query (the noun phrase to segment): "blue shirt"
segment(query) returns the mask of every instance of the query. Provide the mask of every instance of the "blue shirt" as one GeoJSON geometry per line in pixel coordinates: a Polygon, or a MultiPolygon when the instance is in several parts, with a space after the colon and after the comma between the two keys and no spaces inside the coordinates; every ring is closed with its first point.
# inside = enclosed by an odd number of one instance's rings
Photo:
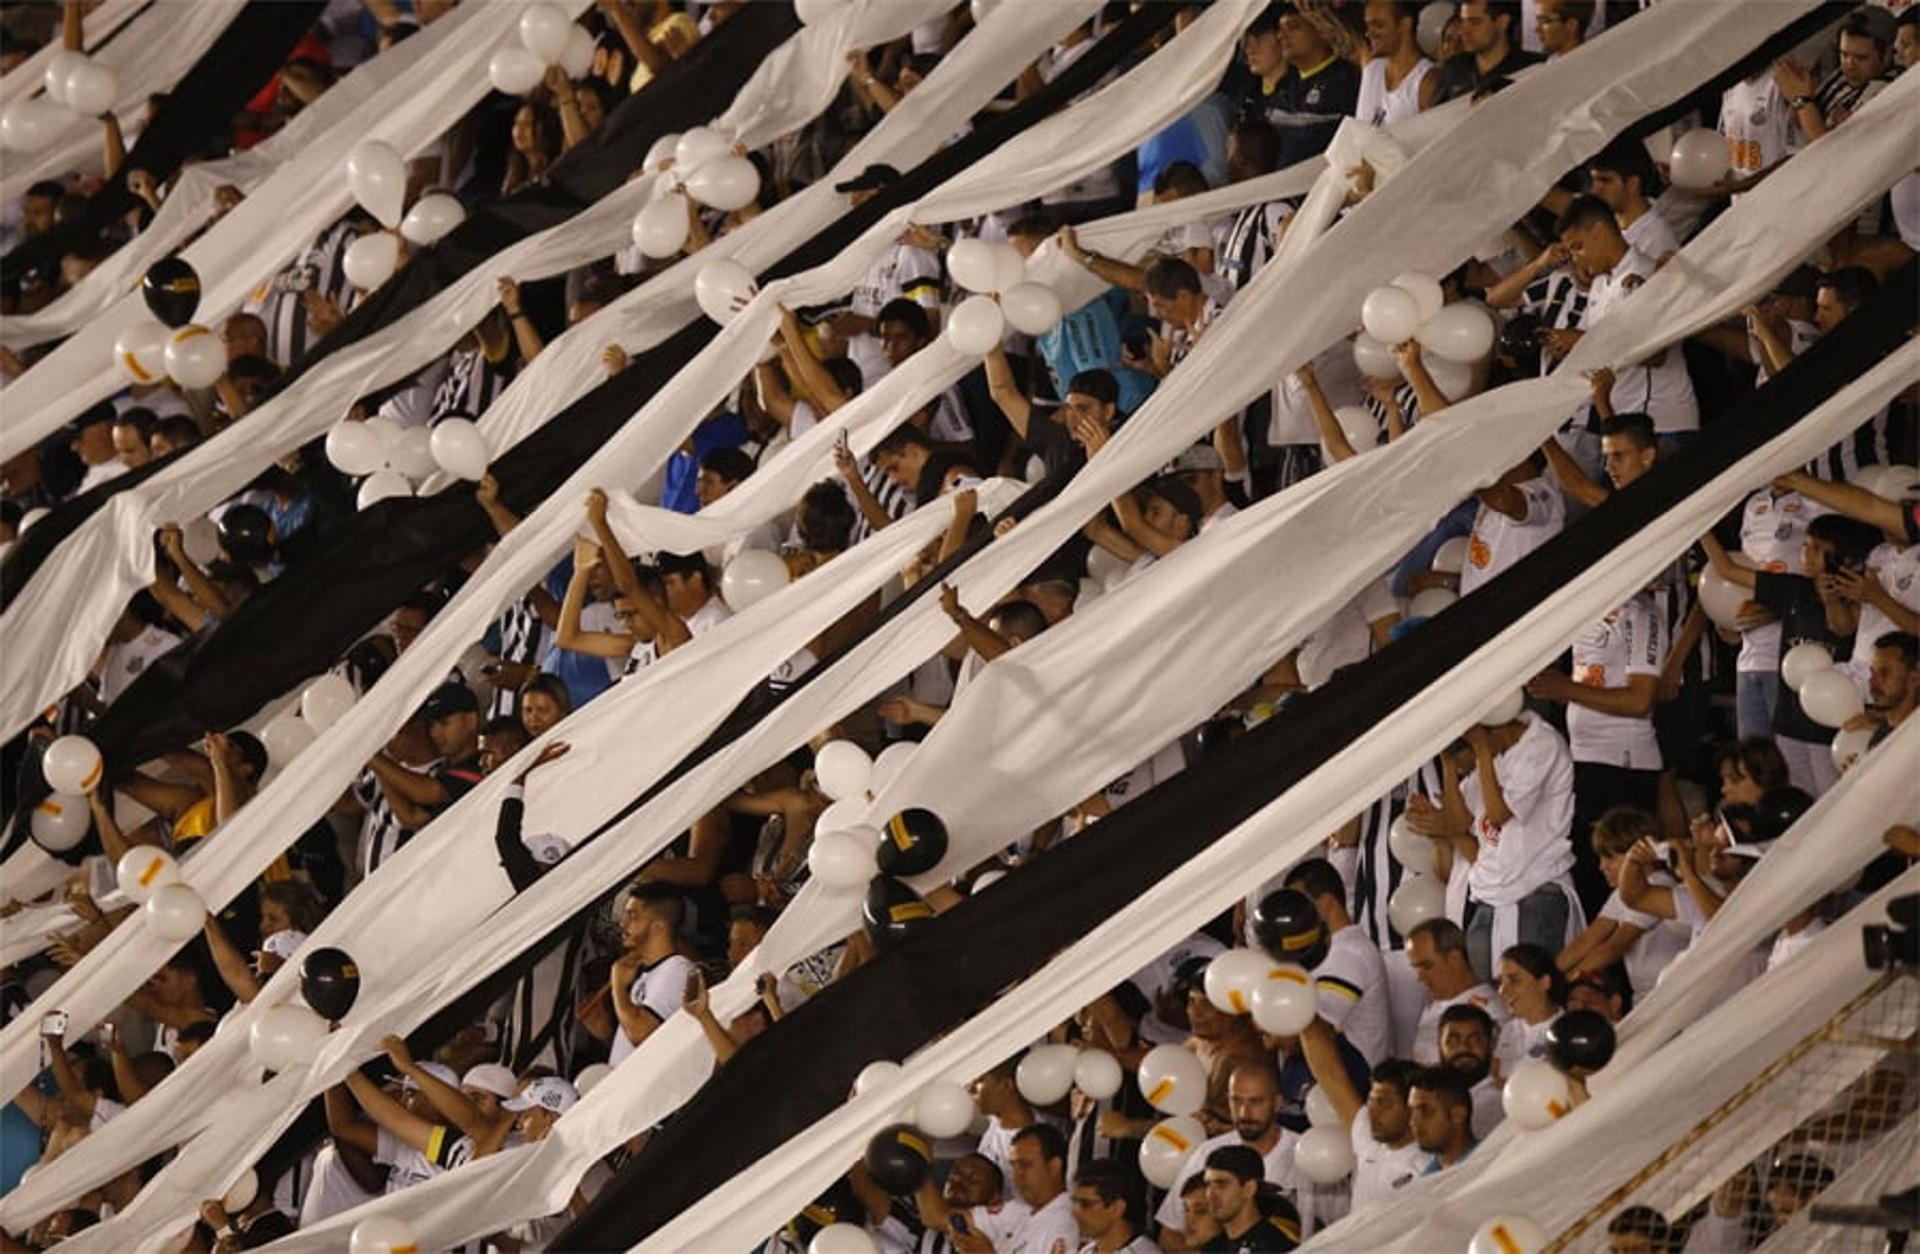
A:
{"type": "Polygon", "coordinates": [[[1155,382],[1152,377],[1122,364],[1123,336],[1120,319],[1126,307],[1126,296],[1116,287],[1066,315],[1054,330],[1034,341],[1052,376],[1056,395],[1064,398],[1068,382],[1079,372],[1100,368],[1112,374],[1118,383],[1118,410],[1124,414],[1134,412],[1154,390],[1155,382]]]}
{"type": "Polygon", "coordinates": [[[708,452],[721,447],[738,447],[745,443],[748,433],[742,416],[731,412],[725,412],[705,419],[692,434],[692,450],[681,449],[672,454],[664,472],[662,491],[662,507],[686,514],[696,513],[700,507],[696,490],[696,481],[701,461],[708,452]]]}
{"type": "Polygon", "coordinates": [[[1144,142],[1136,152],[1139,175],[1137,190],[1142,195],[1152,193],[1156,176],[1176,161],[1187,161],[1198,168],[1211,186],[1218,187],[1226,181],[1225,153],[1228,130],[1226,99],[1216,92],[1189,113],[1144,142]]]}
{"type": "MultiPolygon", "coordinates": [[[[567,686],[573,707],[578,709],[612,685],[613,680],[605,659],[556,647],[550,650],[541,667],[542,672],[558,676],[567,686]]],[[[563,599],[573,571],[572,557],[568,556],[545,580],[546,589],[557,599],[563,599]]]]}

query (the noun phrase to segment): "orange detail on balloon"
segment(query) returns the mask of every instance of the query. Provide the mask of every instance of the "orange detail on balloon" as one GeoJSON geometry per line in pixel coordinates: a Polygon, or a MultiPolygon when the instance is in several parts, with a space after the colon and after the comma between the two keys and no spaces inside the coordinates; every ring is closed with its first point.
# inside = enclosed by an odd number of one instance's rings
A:
{"type": "Polygon", "coordinates": [[[1175,1087],[1175,1081],[1169,1078],[1161,1081],[1149,1092],[1145,1096],[1150,1105],[1158,1107],[1162,1101],[1172,1093],[1175,1087]]]}
{"type": "Polygon", "coordinates": [[[1522,1247],[1506,1226],[1496,1224],[1490,1234],[1492,1239],[1502,1254],[1523,1254],[1522,1247]]]}
{"type": "Polygon", "coordinates": [[[1165,1125],[1160,1125],[1153,1129],[1151,1135],[1169,1143],[1176,1149],[1184,1153],[1189,1151],[1191,1147],[1191,1142],[1176,1130],[1165,1125]]]}
{"type": "Polygon", "coordinates": [[[133,353],[125,352],[121,354],[123,364],[129,373],[137,381],[143,384],[154,382],[156,377],[144,368],[133,353]]]}
{"type": "Polygon", "coordinates": [[[163,864],[161,859],[156,858],[150,860],[146,868],[138,877],[139,884],[144,887],[149,886],[161,871],[163,864]]]}

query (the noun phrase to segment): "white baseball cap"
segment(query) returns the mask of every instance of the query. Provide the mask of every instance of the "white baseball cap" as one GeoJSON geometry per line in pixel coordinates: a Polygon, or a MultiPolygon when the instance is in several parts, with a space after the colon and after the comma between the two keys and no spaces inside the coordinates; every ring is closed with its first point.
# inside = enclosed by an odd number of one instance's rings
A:
{"type": "Polygon", "coordinates": [[[473,1089],[492,1094],[503,1099],[509,1099],[514,1096],[518,1085],[517,1079],[510,1069],[498,1063],[483,1063],[470,1068],[460,1082],[462,1088],[473,1089]]]}
{"type": "Polygon", "coordinates": [[[578,1101],[578,1094],[572,1083],[561,1077],[547,1076],[530,1081],[520,1095],[502,1103],[505,1110],[522,1111],[539,1107],[562,1115],[578,1101]]]}

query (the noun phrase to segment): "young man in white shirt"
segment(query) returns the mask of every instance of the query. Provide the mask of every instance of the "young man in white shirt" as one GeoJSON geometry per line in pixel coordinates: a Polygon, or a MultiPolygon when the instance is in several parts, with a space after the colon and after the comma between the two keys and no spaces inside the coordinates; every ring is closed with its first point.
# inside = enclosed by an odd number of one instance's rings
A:
{"type": "Polygon", "coordinates": [[[1186,1218],[1182,1197],[1187,1182],[1205,1171],[1209,1156],[1216,1150],[1228,1146],[1242,1146],[1260,1155],[1267,1181],[1295,1193],[1301,1184],[1294,1167],[1294,1149],[1299,1139],[1278,1123],[1280,1100],[1279,1075],[1272,1063],[1263,1060],[1236,1065],[1228,1080],[1228,1102],[1234,1128],[1195,1146],[1155,1215],[1162,1247],[1185,1249],[1186,1218]]]}
{"type": "MultiPolygon", "coordinates": [[[[835,337],[846,345],[846,355],[859,366],[867,384],[875,382],[889,370],[874,320],[888,301],[904,296],[937,314],[940,307],[942,262],[937,249],[925,247],[925,231],[913,228],[878,258],[853,288],[846,311],[835,315],[828,324],[835,337]]],[[[835,185],[835,191],[849,196],[851,204],[857,207],[899,178],[898,171],[887,165],[872,165],[855,178],[835,185]]]]}
{"type": "Polygon", "coordinates": [[[1558,487],[1545,472],[1545,458],[1537,452],[1499,477],[1494,484],[1475,493],[1479,503],[1459,579],[1459,592],[1463,598],[1559,533],[1565,521],[1565,503],[1558,487]]]}
{"type": "Polygon", "coordinates": [[[1303,893],[1311,899],[1330,935],[1329,953],[1312,971],[1318,994],[1319,1019],[1346,1037],[1371,1065],[1386,1059],[1394,1039],[1386,966],[1377,946],[1352,922],[1345,905],[1346,886],[1330,862],[1314,857],[1288,871],[1285,886],[1303,893]]]}
{"type": "Polygon", "coordinates": [[[1430,105],[1439,82],[1431,73],[1434,64],[1421,54],[1415,34],[1420,6],[1407,0],[1368,0],[1363,11],[1363,22],[1370,58],[1363,64],[1355,115],[1362,122],[1375,127],[1387,127],[1413,116],[1430,105]]]}
{"type": "Polygon", "coordinates": [[[1128,1214],[1129,1198],[1134,1190],[1132,1178],[1120,1163],[1110,1158],[1087,1163],[1078,1170],[1071,1192],[1071,1208],[1084,1243],[1079,1254],[1159,1254],[1159,1248],[1141,1229],[1141,1224],[1128,1214]]]}
{"type": "Polygon", "coordinates": [[[1368,1093],[1358,1092],[1341,1061],[1331,1030],[1320,1020],[1302,1032],[1302,1048],[1317,1085],[1331,1101],[1341,1121],[1349,1128],[1356,1160],[1351,1180],[1351,1210],[1357,1211],[1414,1178],[1426,1158],[1415,1143],[1408,1117],[1408,1101],[1417,1066],[1402,1059],[1383,1059],[1372,1068],[1368,1093]]]}
{"type": "MultiPolygon", "coordinates": [[[[996,1248],[995,1254],[1062,1254],[1079,1249],[1080,1231],[1073,1217],[1071,1197],[1066,1189],[1066,1142],[1064,1136],[1050,1124],[1036,1123],[1015,1135],[1010,1151],[1011,1175],[1015,1192],[1033,1211],[1021,1224],[1009,1248],[996,1248]]],[[[965,1254],[974,1254],[987,1248],[987,1241],[978,1233],[954,1236],[955,1248],[965,1254]]]]}
{"type": "Polygon", "coordinates": [[[1659,265],[1680,248],[1677,235],[1654,208],[1648,193],[1658,178],[1644,144],[1635,138],[1611,145],[1587,163],[1590,192],[1612,211],[1626,243],[1659,265]]]}
{"type": "Polygon", "coordinates": [[[680,889],[665,884],[643,883],[631,889],[620,924],[624,951],[610,969],[609,988],[617,1023],[608,1063],[617,1067],[684,1003],[687,981],[695,969],[691,961],[678,952],[677,936],[686,907],[680,889]]]}
{"type": "MultiPolygon", "coordinates": [[[[1778,697],[1782,626],[1777,617],[1751,601],[1744,606],[1740,622],[1741,649],[1736,662],[1736,729],[1740,739],[1772,737],[1778,697]]],[[[1751,494],[1742,509],[1740,533],[1742,554],[1755,569],[1783,573],[1798,572],[1808,524],[1829,509],[1795,490],[1780,491],[1770,484],[1751,494]]]]}

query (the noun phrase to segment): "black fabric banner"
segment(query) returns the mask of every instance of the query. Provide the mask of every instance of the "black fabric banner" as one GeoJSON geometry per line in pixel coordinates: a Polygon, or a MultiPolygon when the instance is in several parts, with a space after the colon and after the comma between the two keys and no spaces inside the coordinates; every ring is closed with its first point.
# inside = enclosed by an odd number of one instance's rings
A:
{"type": "Polygon", "coordinates": [[[798,1008],[747,1044],[673,1120],[650,1136],[643,1150],[550,1248],[582,1251],[631,1248],[842,1104],[861,1068],[878,1059],[901,1059],[980,1012],[1005,991],[1349,746],[1561,586],[1569,574],[1604,560],[1716,475],[1776,436],[1903,343],[1915,321],[1915,266],[1911,263],[1838,333],[1819,342],[1707,437],[1614,497],[1449,612],[1301,699],[1286,712],[1131,804],[1095,828],[959,905],[798,1008]]]}

